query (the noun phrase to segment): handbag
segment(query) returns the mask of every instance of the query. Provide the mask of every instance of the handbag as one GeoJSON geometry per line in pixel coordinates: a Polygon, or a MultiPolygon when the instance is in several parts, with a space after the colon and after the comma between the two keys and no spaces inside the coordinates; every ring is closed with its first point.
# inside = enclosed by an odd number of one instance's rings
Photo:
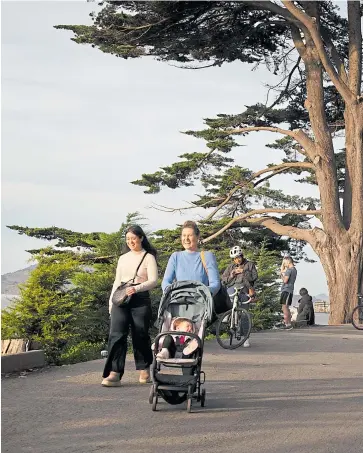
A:
{"type": "MultiPolygon", "coordinates": [[[[232,304],[231,300],[227,291],[227,287],[221,282],[219,291],[213,296],[214,310],[217,315],[224,313],[232,308],[232,304]]],[[[203,266],[205,271],[208,277],[208,272],[205,257],[203,249],[200,253],[203,266]]]]}
{"type": "Polygon", "coordinates": [[[112,299],[112,303],[117,306],[120,306],[125,304],[129,302],[132,296],[133,295],[129,296],[126,294],[126,289],[131,286],[134,286],[134,282],[138,271],[147,254],[147,252],[145,252],[135,272],[134,277],[126,282],[122,282],[113,294],[112,299]]]}

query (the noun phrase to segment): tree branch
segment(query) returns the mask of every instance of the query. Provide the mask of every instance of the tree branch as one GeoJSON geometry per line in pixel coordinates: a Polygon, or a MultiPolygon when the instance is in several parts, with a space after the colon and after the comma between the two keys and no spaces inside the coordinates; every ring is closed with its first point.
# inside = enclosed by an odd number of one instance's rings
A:
{"type": "Polygon", "coordinates": [[[262,178],[254,183],[254,187],[255,187],[270,179],[275,176],[285,171],[286,169],[287,168],[282,168],[279,170],[275,171],[269,175],[265,176],[267,177],[262,178]]]}
{"type": "Polygon", "coordinates": [[[170,213],[179,212],[181,215],[183,211],[191,209],[202,208],[207,208],[209,204],[210,204],[217,201],[223,201],[225,197],[219,197],[217,198],[211,199],[199,205],[198,205],[194,203],[190,203],[192,206],[183,207],[179,208],[173,208],[157,204],[154,204],[149,207],[160,211],[170,213]]]}
{"type": "Polygon", "coordinates": [[[226,197],[220,197],[211,199],[200,205],[192,204],[192,206],[177,208],[173,208],[161,205],[155,205],[151,207],[160,211],[171,213],[177,212],[182,213],[181,211],[198,208],[206,208],[210,204],[215,202],[222,201],[206,218],[206,220],[211,220],[219,210],[229,202],[232,197],[237,191],[251,183],[255,179],[264,174],[272,172],[268,177],[256,181],[253,186],[255,187],[270,178],[290,168],[308,168],[313,169],[315,168],[314,164],[307,162],[288,162],[266,168],[252,174],[248,180],[232,188],[226,197]]]}
{"type": "Polygon", "coordinates": [[[348,103],[354,102],[355,98],[352,93],[337,72],[334,66],[330,60],[326,51],[324,45],[321,35],[318,29],[318,25],[316,19],[309,16],[303,11],[296,7],[292,1],[283,0],[282,2],[290,13],[304,25],[308,31],[314,43],[321,61],[325,70],[333,83],[344,100],[348,103]]]}
{"type": "Polygon", "coordinates": [[[231,129],[224,131],[227,135],[230,135],[248,133],[254,131],[266,131],[278,133],[289,136],[295,139],[307,152],[309,156],[313,160],[315,153],[315,143],[305,132],[300,129],[292,130],[286,130],[278,127],[266,126],[253,126],[249,127],[244,127],[236,129],[231,129]]]}
{"type": "MultiPolygon", "coordinates": [[[[270,110],[276,106],[287,93],[290,86],[291,80],[294,73],[297,68],[298,68],[301,61],[301,57],[299,56],[297,61],[296,63],[288,75],[284,80],[274,87],[272,87],[268,90],[270,91],[270,89],[276,89],[278,85],[280,85],[287,77],[287,82],[285,87],[276,100],[269,106],[266,105],[266,113],[269,109],[270,110]]],[[[268,91],[267,98],[269,93],[268,91]]]]}
{"type": "Polygon", "coordinates": [[[159,25],[169,20],[169,18],[165,18],[155,23],[151,23],[139,26],[125,26],[120,29],[123,31],[134,31],[146,29],[146,28],[149,29],[157,25],[159,25]]]}
{"type": "Polygon", "coordinates": [[[361,22],[360,1],[348,1],[348,25],[349,47],[349,87],[355,96],[359,96],[361,93],[362,65],[362,35],[361,22]]]}
{"type": "MultiPolygon", "coordinates": [[[[242,188],[245,187],[255,179],[262,175],[266,173],[272,172],[272,175],[269,175],[268,179],[285,170],[291,168],[314,168],[314,165],[312,163],[304,162],[298,162],[294,163],[284,163],[269,167],[254,173],[252,175],[246,182],[237,186],[231,190],[224,201],[213,210],[211,214],[209,214],[206,220],[211,220],[219,210],[225,206],[229,201],[232,198],[233,194],[242,188]]],[[[267,178],[263,178],[263,180],[260,180],[255,183],[254,186],[255,187],[263,182],[267,178]]]]}
{"type": "Polygon", "coordinates": [[[296,227],[282,225],[275,219],[271,217],[250,218],[251,216],[259,214],[274,213],[304,215],[311,215],[316,216],[321,214],[321,210],[302,210],[270,208],[262,209],[253,210],[235,218],[228,222],[225,226],[215,233],[202,241],[204,243],[208,242],[219,236],[237,222],[244,220],[248,222],[248,223],[259,224],[266,226],[277,234],[284,235],[297,239],[303,240],[307,240],[307,234],[310,230],[301,229],[296,227]],[[276,231],[278,228],[279,232],[276,231]]]}
{"type": "Polygon", "coordinates": [[[303,60],[306,56],[306,47],[303,41],[300,33],[300,29],[295,25],[291,23],[290,28],[291,32],[293,41],[296,48],[300,56],[303,60]]]}
{"type": "Polygon", "coordinates": [[[246,3],[251,7],[255,9],[266,10],[283,17],[291,23],[298,23],[299,21],[298,19],[285,8],[283,8],[275,3],[269,1],[263,0],[265,1],[254,1],[253,3],[248,1],[244,2],[246,3]]]}
{"type": "Polygon", "coordinates": [[[346,71],[344,63],[340,56],[338,52],[327,31],[322,28],[321,29],[321,33],[324,40],[331,54],[332,59],[337,69],[339,75],[345,84],[348,84],[348,80],[346,71]]]}

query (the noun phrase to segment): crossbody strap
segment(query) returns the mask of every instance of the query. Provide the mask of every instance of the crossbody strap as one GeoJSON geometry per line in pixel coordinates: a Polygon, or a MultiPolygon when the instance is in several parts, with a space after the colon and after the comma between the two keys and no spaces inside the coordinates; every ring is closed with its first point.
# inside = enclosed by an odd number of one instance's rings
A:
{"type": "Polygon", "coordinates": [[[206,263],[205,254],[203,249],[200,253],[202,264],[207,275],[208,277],[208,271],[206,263]]]}
{"type": "Polygon", "coordinates": [[[138,270],[139,272],[140,267],[143,262],[145,258],[148,253],[149,252],[145,252],[145,253],[142,258],[135,272],[135,274],[132,280],[133,283],[134,281],[137,276],[138,270]]]}

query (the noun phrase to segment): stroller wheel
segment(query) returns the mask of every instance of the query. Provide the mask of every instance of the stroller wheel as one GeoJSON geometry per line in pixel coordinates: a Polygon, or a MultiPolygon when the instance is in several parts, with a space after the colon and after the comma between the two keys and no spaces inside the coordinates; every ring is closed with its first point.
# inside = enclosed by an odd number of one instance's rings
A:
{"type": "Polygon", "coordinates": [[[152,411],[156,411],[156,408],[158,400],[158,396],[157,394],[153,396],[152,405],[152,411]]]}
{"type": "Polygon", "coordinates": [[[187,403],[187,412],[190,413],[191,413],[192,407],[192,397],[189,397],[187,403]]]}
{"type": "Polygon", "coordinates": [[[149,404],[152,404],[153,403],[154,389],[154,385],[152,385],[150,390],[149,397],[149,404]]]}
{"type": "Polygon", "coordinates": [[[202,389],[201,396],[201,407],[204,407],[205,406],[206,394],[206,390],[204,389],[202,389]]]}

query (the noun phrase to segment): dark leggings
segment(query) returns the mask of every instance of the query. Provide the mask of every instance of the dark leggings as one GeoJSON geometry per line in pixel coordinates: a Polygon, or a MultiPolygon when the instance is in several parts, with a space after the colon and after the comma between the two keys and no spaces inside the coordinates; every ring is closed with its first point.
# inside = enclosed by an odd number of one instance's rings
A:
{"type": "Polygon", "coordinates": [[[162,347],[168,349],[170,357],[170,358],[174,358],[176,354],[177,350],[177,348],[174,339],[171,335],[166,335],[163,342],[162,347]]]}
{"type": "Polygon", "coordinates": [[[149,334],[149,330],[151,319],[151,304],[150,297],[148,292],[141,292],[133,295],[129,303],[119,306],[113,305],[111,311],[110,332],[108,346],[108,355],[103,374],[103,378],[108,377],[111,371],[118,372],[122,376],[124,372],[125,362],[127,351],[127,338],[131,326],[131,332],[135,364],[137,370],[145,370],[151,365],[153,360],[151,348],[151,342],[149,334]]]}

